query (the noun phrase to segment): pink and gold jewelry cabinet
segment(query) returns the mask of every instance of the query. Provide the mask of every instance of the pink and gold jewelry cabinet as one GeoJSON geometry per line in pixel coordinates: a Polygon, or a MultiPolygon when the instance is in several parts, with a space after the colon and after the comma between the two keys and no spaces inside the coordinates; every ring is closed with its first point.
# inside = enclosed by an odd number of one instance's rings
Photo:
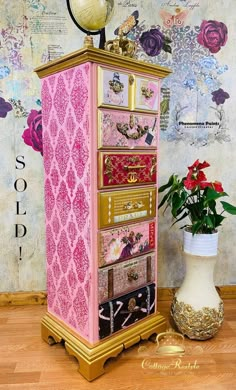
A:
{"type": "Polygon", "coordinates": [[[80,372],[89,382],[104,372],[104,364],[108,358],[117,356],[123,349],[164,330],[167,326],[164,317],[158,312],[157,293],[157,187],[158,165],[158,134],[160,118],[160,81],[171,72],[166,68],[107,52],[99,49],[82,49],[35,69],[41,80],[41,87],[43,122],[43,148],[44,152],[47,276],[48,311],[42,320],[42,338],[50,344],[63,341],[67,351],[78,359],[80,372]]]}

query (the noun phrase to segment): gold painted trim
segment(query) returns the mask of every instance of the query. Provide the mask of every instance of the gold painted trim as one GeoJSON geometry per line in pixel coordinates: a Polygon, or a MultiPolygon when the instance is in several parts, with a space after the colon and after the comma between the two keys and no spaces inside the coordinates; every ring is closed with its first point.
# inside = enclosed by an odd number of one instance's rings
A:
{"type": "Polygon", "coordinates": [[[72,331],[47,312],[42,321],[41,325],[42,339],[51,345],[65,341],[64,345],[67,352],[78,360],[79,364],[79,371],[88,381],[92,381],[104,373],[104,364],[109,358],[114,357],[121,353],[123,349],[126,349],[142,340],[147,339],[155,333],[156,334],[166,331],[166,320],[160,313],[156,313],[130,327],[115,334],[93,345],[83,342],[80,338],[76,336],[74,331],[72,331]]]}
{"type": "Polygon", "coordinates": [[[50,75],[79,65],[88,62],[92,62],[99,63],[103,65],[107,65],[121,67],[125,70],[133,72],[138,72],[149,75],[152,75],[159,78],[163,78],[169,75],[172,71],[168,68],[142,61],[131,58],[126,57],[108,52],[97,48],[83,48],[83,49],[76,51],[49,62],[43,65],[36,68],[35,71],[40,78],[46,77],[50,75]]]}

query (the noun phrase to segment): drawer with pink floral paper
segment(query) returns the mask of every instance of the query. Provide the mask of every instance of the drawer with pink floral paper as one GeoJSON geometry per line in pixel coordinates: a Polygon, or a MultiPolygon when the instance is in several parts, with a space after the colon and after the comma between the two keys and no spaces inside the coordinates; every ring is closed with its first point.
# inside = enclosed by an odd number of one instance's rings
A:
{"type": "Polygon", "coordinates": [[[116,296],[122,295],[134,290],[149,283],[154,281],[155,277],[155,253],[154,252],[136,258],[107,267],[99,269],[98,274],[98,288],[99,286],[98,297],[99,303],[101,303],[116,296]]]}
{"type": "Polygon", "coordinates": [[[158,111],[159,109],[159,81],[155,79],[150,79],[137,76],[136,75],[135,79],[134,106],[133,107],[134,110],[147,111],[147,110],[154,111],[158,111]]]}
{"type": "Polygon", "coordinates": [[[130,149],[137,148],[157,148],[158,115],[149,115],[120,111],[108,110],[104,109],[98,111],[98,149],[107,148],[126,148],[130,149]]]}
{"type": "Polygon", "coordinates": [[[155,249],[156,244],[155,235],[155,221],[147,221],[136,224],[124,225],[120,227],[107,230],[99,232],[99,267],[110,265],[116,262],[126,260],[146,253],[150,251],[155,249]]]}

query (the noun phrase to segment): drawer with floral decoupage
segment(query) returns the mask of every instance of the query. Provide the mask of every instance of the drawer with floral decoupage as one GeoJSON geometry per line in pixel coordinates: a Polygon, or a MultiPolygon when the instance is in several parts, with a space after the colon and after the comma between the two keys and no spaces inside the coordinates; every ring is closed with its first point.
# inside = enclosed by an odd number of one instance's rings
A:
{"type": "Polygon", "coordinates": [[[132,222],[155,218],[156,214],[156,187],[152,186],[146,186],[145,188],[133,189],[132,190],[128,189],[115,191],[101,192],[98,195],[98,226],[100,229],[129,221],[132,222]]]}
{"type": "Polygon", "coordinates": [[[156,153],[147,152],[145,153],[141,152],[137,153],[133,152],[126,153],[120,152],[99,152],[99,176],[98,185],[100,189],[104,188],[124,186],[132,186],[148,184],[156,184],[157,158],[156,153]]]}
{"type": "Polygon", "coordinates": [[[111,335],[120,330],[125,329],[129,326],[135,324],[139,321],[145,318],[151,314],[155,312],[155,284],[153,283],[144,287],[122,296],[111,300],[105,303],[99,304],[99,338],[102,339],[111,335]]]}
{"type": "Polygon", "coordinates": [[[133,110],[146,111],[158,111],[159,109],[159,81],[155,79],[155,80],[150,78],[150,79],[143,77],[135,76],[134,91],[133,106],[133,110]]]}
{"type": "Polygon", "coordinates": [[[159,80],[137,75],[137,74],[121,71],[117,69],[106,68],[98,66],[98,83],[99,87],[98,94],[98,107],[112,107],[124,109],[126,110],[148,112],[157,112],[159,109],[159,80]]]}
{"type": "Polygon", "coordinates": [[[99,87],[98,92],[98,106],[109,107],[113,107],[125,109],[129,110],[131,107],[132,92],[131,88],[130,79],[131,75],[125,72],[107,68],[98,67],[98,83],[99,87]]]}
{"type": "Polygon", "coordinates": [[[99,267],[107,266],[119,261],[123,261],[146,253],[156,248],[156,229],[155,220],[150,221],[146,221],[134,224],[124,225],[106,230],[100,230],[98,234],[98,240],[99,244],[98,253],[98,263],[99,267]]]}
{"type": "Polygon", "coordinates": [[[114,264],[110,266],[98,269],[98,295],[99,303],[101,303],[116,296],[121,295],[145,285],[155,280],[155,254],[156,253],[152,252],[145,255],[137,257],[133,259],[114,264]]]}
{"type": "Polygon", "coordinates": [[[98,148],[101,149],[123,148],[134,149],[140,148],[145,149],[155,149],[157,145],[158,119],[157,115],[144,114],[124,111],[103,109],[98,109],[98,148]]]}

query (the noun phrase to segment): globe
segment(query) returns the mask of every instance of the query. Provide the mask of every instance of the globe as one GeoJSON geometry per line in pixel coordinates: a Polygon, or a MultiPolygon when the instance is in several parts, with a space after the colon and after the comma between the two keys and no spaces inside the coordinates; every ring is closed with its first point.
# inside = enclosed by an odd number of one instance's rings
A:
{"type": "Polygon", "coordinates": [[[103,28],[108,24],[112,17],[114,10],[114,0],[70,0],[70,7],[73,15],[77,22],[81,27],[87,31],[99,30],[103,28]]]}

